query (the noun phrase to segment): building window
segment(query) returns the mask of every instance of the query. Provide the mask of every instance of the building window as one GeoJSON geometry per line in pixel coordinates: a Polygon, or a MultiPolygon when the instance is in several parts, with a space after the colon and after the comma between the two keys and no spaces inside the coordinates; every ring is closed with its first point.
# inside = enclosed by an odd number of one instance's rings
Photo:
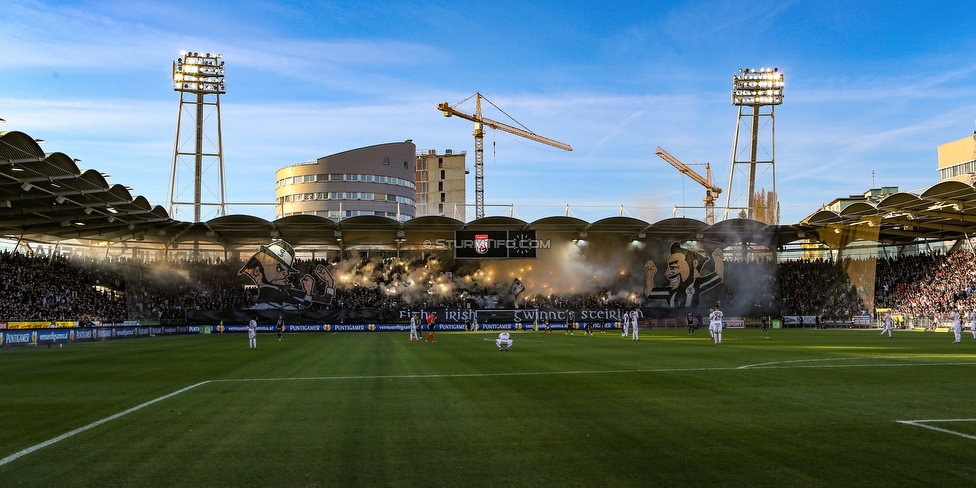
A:
{"type": "Polygon", "coordinates": [[[446,202],[446,195],[445,193],[441,193],[440,196],[440,201],[442,202],[446,202]]]}
{"type": "Polygon", "coordinates": [[[390,159],[388,158],[383,158],[383,164],[385,165],[389,165],[390,163],[390,159]]]}
{"type": "Polygon", "coordinates": [[[438,158],[438,168],[443,168],[443,158],[441,157],[442,158],[438,158]]]}
{"type": "Polygon", "coordinates": [[[317,177],[316,175],[305,175],[304,178],[304,182],[307,183],[311,182],[315,182],[317,177]]]}
{"type": "Polygon", "coordinates": [[[445,174],[446,174],[445,170],[441,170],[440,173],[440,179],[445,179],[445,174]]]}
{"type": "Polygon", "coordinates": [[[438,191],[444,192],[444,186],[443,181],[439,182],[438,183],[438,191]]]}
{"type": "Polygon", "coordinates": [[[444,204],[440,203],[442,204],[438,204],[438,213],[443,214],[444,212],[444,204]]]}

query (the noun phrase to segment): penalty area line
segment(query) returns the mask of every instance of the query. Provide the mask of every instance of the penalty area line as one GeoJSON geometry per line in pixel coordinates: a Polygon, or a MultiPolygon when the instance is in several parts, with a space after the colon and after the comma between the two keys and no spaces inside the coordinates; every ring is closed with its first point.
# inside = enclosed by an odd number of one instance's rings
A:
{"type": "Polygon", "coordinates": [[[71,431],[51,439],[8,456],[0,460],[0,466],[7,464],[19,458],[78,434],[153,404],[175,396],[197,387],[210,383],[210,379],[184,388],[141,404],[71,431]]]}
{"type": "Polygon", "coordinates": [[[932,419],[928,420],[895,420],[898,423],[920,427],[931,430],[958,436],[972,440],[976,440],[976,436],[963,433],[951,430],[928,425],[929,423],[950,422],[976,422],[976,419],[932,419]]]}
{"type": "Polygon", "coordinates": [[[896,363],[860,364],[809,364],[805,365],[793,364],[775,364],[767,366],[753,365],[745,370],[741,367],[704,367],[682,368],[631,369],[609,370],[591,370],[520,372],[428,374],[386,375],[356,375],[305,377],[278,377],[256,378],[218,379],[210,380],[214,383],[297,381],[326,381],[349,380],[394,379],[473,378],[527,376],[582,375],[656,373],[709,372],[764,370],[810,369],[865,368],[944,366],[976,365],[976,362],[951,362],[949,363],[896,363]]]}

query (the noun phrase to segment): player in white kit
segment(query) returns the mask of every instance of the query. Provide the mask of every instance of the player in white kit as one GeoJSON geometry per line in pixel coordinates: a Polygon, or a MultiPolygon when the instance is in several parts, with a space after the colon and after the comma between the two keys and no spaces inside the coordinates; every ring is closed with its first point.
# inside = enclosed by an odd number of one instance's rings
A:
{"type": "Polygon", "coordinates": [[[710,308],[708,318],[709,316],[709,325],[708,329],[710,334],[710,338],[713,342],[715,339],[715,335],[714,330],[712,326],[712,315],[714,314],[715,310],[714,308],[710,308]]]}
{"type": "Polygon", "coordinates": [[[632,341],[639,341],[639,337],[638,333],[639,329],[638,316],[638,310],[632,310],[630,314],[632,333],[632,341]]]}
{"type": "Polygon", "coordinates": [[[501,332],[495,342],[498,347],[499,351],[508,351],[513,344],[513,340],[511,340],[509,332],[501,332]]]}
{"type": "Polygon", "coordinates": [[[419,325],[419,317],[417,313],[413,313],[410,319],[410,342],[419,341],[418,329],[419,325]]]}
{"type": "Polygon", "coordinates": [[[950,313],[950,318],[952,322],[952,328],[955,338],[954,343],[961,343],[962,326],[961,322],[961,318],[956,310],[952,310],[950,313]]]}
{"type": "Polygon", "coordinates": [[[976,340],[976,309],[974,309],[970,314],[971,323],[970,326],[973,337],[973,340],[976,340]]]}
{"type": "Polygon", "coordinates": [[[257,349],[256,341],[257,325],[256,320],[256,316],[250,320],[248,325],[247,330],[249,341],[249,348],[257,349]]]}
{"type": "Polygon", "coordinates": [[[714,340],[714,344],[720,344],[722,340],[722,329],[723,325],[722,322],[724,315],[720,310],[717,304],[710,315],[710,327],[714,340]]]}
{"type": "Polygon", "coordinates": [[[622,317],[622,322],[623,326],[622,337],[625,338],[629,337],[630,313],[628,312],[623,312],[622,317]]]}
{"type": "Polygon", "coordinates": [[[887,332],[889,337],[892,337],[892,331],[893,323],[891,313],[887,312],[883,320],[883,328],[880,335],[884,335],[885,332],[887,332]]]}

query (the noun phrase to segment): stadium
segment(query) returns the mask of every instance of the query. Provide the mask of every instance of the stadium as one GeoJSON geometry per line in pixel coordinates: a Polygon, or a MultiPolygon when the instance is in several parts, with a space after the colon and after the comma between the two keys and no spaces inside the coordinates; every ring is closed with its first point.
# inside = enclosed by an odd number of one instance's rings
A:
{"type": "Polygon", "coordinates": [[[950,345],[951,311],[973,314],[973,254],[968,239],[975,218],[976,190],[962,182],[943,182],[920,193],[894,193],[875,204],[859,203],[838,212],[819,210],[795,225],[771,225],[744,218],[711,224],[679,218],[650,223],[623,216],[588,222],[565,216],[529,222],[499,216],[464,222],[438,215],[405,220],[360,215],[338,221],[303,214],[269,221],[247,216],[225,216],[202,222],[181,222],[90,170],[81,173],[67,154],[45,154],[28,134],[9,132],[0,137],[4,200],[2,232],[16,247],[0,256],[4,278],[3,322],[4,402],[13,420],[4,435],[0,475],[12,485],[280,485],[353,484],[518,485],[548,483],[594,485],[698,484],[711,481],[754,486],[890,483],[964,485],[968,472],[944,453],[967,451],[974,439],[969,376],[976,354],[970,344],[950,345]],[[249,263],[262,253],[283,256],[293,275],[313,275],[320,265],[330,270],[307,293],[320,298],[302,306],[263,307],[249,263]],[[723,276],[722,283],[683,303],[651,302],[647,262],[664,269],[678,248],[687,248],[691,274],[723,276]],[[719,344],[685,322],[719,305],[725,313],[725,339],[719,344]],[[405,340],[411,315],[432,316],[439,341],[421,346],[405,340]],[[861,460],[896,454],[915,460],[898,470],[865,469],[861,460]],[[492,343],[498,330],[513,330],[513,354],[498,358],[492,343]],[[638,309],[640,342],[621,337],[622,316],[638,309]],[[256,320],[260,350],[244,349],[242,333],[256,320]],[[877,337],[885,311],[895,311],[895,336],[877,337]],[[705,468],[696,468],[695,455],[718,451],[705,468]],[[437,467],[417,468],[417,458],[435,458],[437,467]],[[812,248],[829,250],[827,257],[803,258],[812,248]],[[283,320],[285,335],[274,341],[277,320],[283,320]],[[519,460],[501,474],[490,466],[519,460]],[[478,241],[493,258],[478,258],[478,241]]]}
{"type": "Polygon", "coordinates": [[[187,138],[178,121],[168,208],[153,203],[67,154],[45,152],[34,135],[16,130],[0,133],[0,269],[4,294],[0,304],[0,396],[8,427],[0,433],[0,483],[4,486],[694,486],[972,486],[976,476],[970,456],[976,437],[971,378],[976,362],[976,255],[971,238],[976,228],[976,191],[973,174],[976,136],[945,145],[955,159],[940,167],[941,181],[916,192],[884,186],[825,205],[793,224],[779,223],[776,192],[759,194],[750,178],[746,206],[725,205],[725,219],[714,221],[719,193],[731,194],[737,164],[752,168],[775,164],[756,157],[760,121],[783,99],[780,70],[738,70],[732,95],[742,125],[752,124],[752,159],[738,161],[738,125],[728,186],[721,188],[658,147],[657,155],[706,188],[705,220],[676,216],[651,222],[620,213],[591,221],[564,214],[530,220],[484,213],[484,126],[570,152],[570,145],[482,117],[480,92],[472,115],[444,102],[437,110],[475,123],[475,218],[467,219],[465,153],[418,150],[411,140],[362,147],[284,167],[274,176],[276,220],[225,212],[219,95],[224,93],[222,56],[190,52],[173,62],[174,88],[195,117],[187,138]],[[206,157],[219,169],[219,202],[204,202],[200,196],[206,157]],[[181,158],[195,164],[193,202],[175,197],[181,158]],[[215,153],[203,149],[205,107],[217,114],[215,153]],[[221,208],[215,218],[201,218],[205,205],[221,208]]]}

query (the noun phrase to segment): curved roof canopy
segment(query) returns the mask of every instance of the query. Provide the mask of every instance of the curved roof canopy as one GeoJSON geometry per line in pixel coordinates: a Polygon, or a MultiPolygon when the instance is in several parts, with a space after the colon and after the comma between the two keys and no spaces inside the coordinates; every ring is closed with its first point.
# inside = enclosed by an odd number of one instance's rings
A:
{"type": "Polygon", "coordinates": [[[673,218],[653,223],[630,217],[610,217],[590,223],[570,216],[549,216],[530,223],[517,218],[493,216],[467,222],[441,216],[426,216],[403,222],[379,216],[359,216],[337,221],[313,215],[297,215],[269,221],[254,216],[232,215],[196,223],[173,220],[161,206],[151,204],[143,196],[133,196],[124,185],[110,185],[102,174],[94,170],[79,170],[76,160],[62,153],[45,154],[35,140],[22,132],[0,133],[0,235],[40,242],[76,241],[90,245],[108,245],[136,240],[171,248],[189,242],[234,249],[259,245],[280,237],[297,247],[306,246],[322,249],[436,249],[440,240],[452,240],[456,230],[506,230],[535,229],[539,233],[591,238],[601,235],[629,239],[703,240],[728,243],[749,242],[772,246],[811,238],[837,247],[862,238],[890,244],[907,244],[923,240],[952,240],[976,233],[976,187],[956,181],[941,182],[919,193],[899,192],[876,203],[858,202],[840,211],[818,210],[797,224],[774,226],[746,219],[725,220],[711,226],[695,219],[673,218]]]}

